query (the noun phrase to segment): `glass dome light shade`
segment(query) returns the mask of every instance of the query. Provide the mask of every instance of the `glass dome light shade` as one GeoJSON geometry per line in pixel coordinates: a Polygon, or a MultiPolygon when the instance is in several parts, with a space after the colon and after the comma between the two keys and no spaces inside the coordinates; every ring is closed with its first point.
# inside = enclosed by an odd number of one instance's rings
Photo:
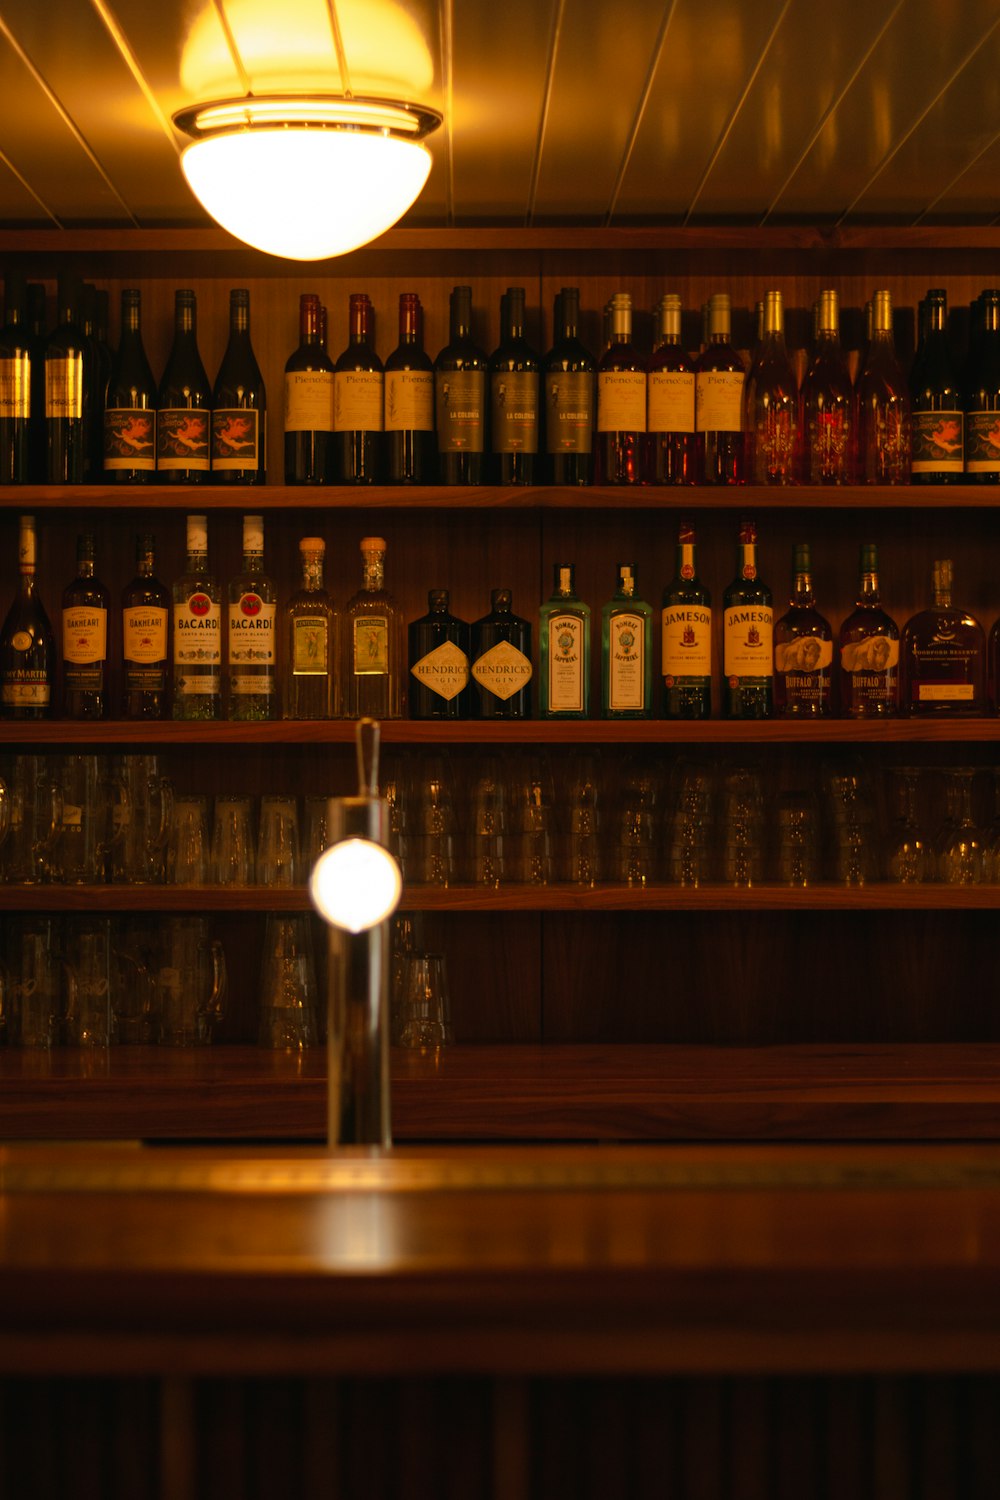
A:
{"type": "Polygon", "coordinates": [[[368,839],[353,837],[334,844],[325,850],[316,861],[309,882],[310,898],[317,911],[331,924],[356,934],[376,926],[395,910],[402,892],[401,872],[392,854],[381,845],[368,839]]]}

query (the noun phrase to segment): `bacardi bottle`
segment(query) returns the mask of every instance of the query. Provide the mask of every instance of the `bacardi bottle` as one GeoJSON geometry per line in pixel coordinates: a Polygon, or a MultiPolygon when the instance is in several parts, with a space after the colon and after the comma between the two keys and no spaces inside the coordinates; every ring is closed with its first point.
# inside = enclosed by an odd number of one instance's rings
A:
{"type": "Polygon", "coordinates": [[[271,720],[276,716],[275,647],[275,587],[264,567],[263,516],[247,515],[243,518],[242,566],[240,572],[228,585],[227,676],[225,701],[229,720],[246,722],[271,720]]]}
{"type": "Polygon", "coordinates": [[[207,517],[203,515],[188,515],[186,525],[186,561],[184,573],[174,582],[172,590],[172,717],[176,720],[213,720],[221,717],[221,603],[219,585],[208,569],[207,517]]]}

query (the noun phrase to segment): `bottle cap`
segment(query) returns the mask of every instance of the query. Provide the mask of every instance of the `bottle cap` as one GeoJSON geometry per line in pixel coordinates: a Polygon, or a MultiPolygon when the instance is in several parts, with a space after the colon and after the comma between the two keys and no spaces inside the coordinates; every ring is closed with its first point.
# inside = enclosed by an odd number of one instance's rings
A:
{"type": "Polygon", "coordinates": [[[379,537],[370,536],[362,538],[360,545],[360,549],[362,553],[379,552],[384,553],[386,549],[386,544],[385,540],[379,537]]]}
{"type": "Polygon", "coordinates": [[[301,553],[317,553],[321,555],[325,553],[326,547],[325,541],[321,538],[315,537],[305,537],[300,540],[299,545],[299,549],[301,553]]]}

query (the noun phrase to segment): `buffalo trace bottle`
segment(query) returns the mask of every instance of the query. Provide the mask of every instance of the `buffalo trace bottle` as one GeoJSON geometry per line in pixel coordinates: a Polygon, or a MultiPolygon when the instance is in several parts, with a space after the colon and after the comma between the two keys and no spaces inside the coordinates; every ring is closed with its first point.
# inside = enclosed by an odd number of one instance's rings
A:
{"type": "Polygon", "coordinates": [[[374,484],[381,478],[384,407],[384,369],[374,347],[374,311],[367,293],[354,293],[349,296],[349,328],[348,343],[334,365],[334,429],[335,483],[348,485],[374,484]]]}
{"type": "Polygon", "coordinates": [[[555,303],[553,344],[542,362],[542,401],[548,481],[563,486],[591,484],[593,477],[593,445],[595,378],[595,361],[578,337],[579,309],[579,291],[576,287],[561,288],[555,303]]]}
{"type": "Polygon", "coordinates": [[[385,541],[379,537],[366,537],[361,540],[362,568],[362,586],[350,599],[344,609],[344,712],[347,718],[371,717],[379,720],[402,717],[405,700],[403,637],[402,617],[397,603],[385,588],[385,541]]]}
{"type": "Polygon", "coordinates": [[[664,717],[671,719],[702,719],[711,717],[712,639],[711,593],[698,577],[696,539],[693,526],[686,521],[679,524],[675,574],[663,591],[661,617],[662,645],[662,671],[664,687],[664,717]]]}
{"type": "Polygon", "coordinates": [[[32,400],[32,365],[35,354],[26,319],[24,280],[8,272],[5,278],[4,293],[6,323],[0,334],[0,485],[27,483],[30,477],[30,441],[33,415],[32,400]]]}
{"type": "Polygon", "coordinates": [[[902,707],[909,715],[958,714],[980,714],[985,712],[987,699],[986,670],[986,644],[982,627],[970,613],[952,603],[953,564],[950,559],[934,560],[932,574],[933,604],[907,621],[902,634],[902,707]]]}
{"type": "Polygon", "coordinates": [[[155,538],[147,533],[136,538],[136,575],[123,591],[122,604],[123,701],[122,716],[127,719],[161,719],[167,717],[168,630],[170,610],[170,594],[155,574],[155,538]]]}
{"type": "Polygon", "coordinates": [[[22,515],[19,522],[18,562],[20,582],[0,632],[0,716],[7,719],[22,720],[44,719],[51,716],[55,667],[55,642],[47,614],[39,596],[36,579],[36,536],[34,516],[22,515]]]}
{"type": "Polygon", "coordinates": [[[809,543],[798,543],[793,546],[792,563],[792,585],[789,609],[774,624],[774,709],[777,717],[828,717],[832,711],[833,642],[831,626],[816,608],[809,543]]]}
{"type": "Polygon", "coordinates": [[[172,585],[172,717],[176,720],[215,720],[221,716],[221,603],[219,586],[208,567],[207,516],[190,514],[186,520],[186,570],[172,585]]]}
{"type": "Polygon", "coordinates": [[[104,409],[103,430],[103,467],[105,475],[113,482],[131,484],[150,483],[156,467],[156,387],[142,341],[141,326],[141,293],[135,289],[124,289],[121,294],[121,327],[119,345],[112,362],[104,409]]]}
{"type": "Polygon", "coordinates": [[[401,293],[399,299],[399,343],[385,361],[384,382],[384,411],[386,478],[388,483],[422,485],[432,483],[435,474],[434,385],[433,364],[423,347],[422,308],[417,293],[401,293]]]}
{"type": "Polygon", "coordinates": [[[490,423],[494,478],[500,485],[529,485],[534,483],[539,441],[539,407],[540,369],[538,356],[524,336],[525,293],[523,287],[509,287],[501,298],[499,343],[490,358],[490,423]]]}
{"type": "Polygon", "coordinates": [[[731,341],[731,308],[729,294],[715,293],[709,299],[706,312],[706,344],[696,363],[696,425],[698,444],[698,475],[700,483],[738,485],[744,481],[743,391],[745,376],[743,364],[731,341]]]}
{"type": "Polygon", "coordinates": [[[284,377],[284,476],[286,485],[320,485],[333,483],[333,444],[334,368],[322,343],[320,298],[316,294],[306,293],[300,296],[299,344],[286,361],[284,377]]]}
{"type": "Polygon", "coordinates": [[[876,290],[872,300],[872,331],[864,363],[856,384],[858,435],[857,477],[860,483],[883,485],[909,484],[911,475],[911,406],[908,382],[896,353],[893,335],[891,295],[887,290],[876,290]]]}
{"type": "Polygon", "coordinates": [[[1000,290],[988,289],[982,292],[972,310],[971,348],[963,380],[964,436],[964,465],[966,482],[981,484],[1000,484],[1000,290]]]}
{"type": "Polygon", "coordinates": [[[57,324],[47,339],[45,351],[45,395],[47,482],[51,484],[81,484],[88,477],[85,387],[91,358],[86,339],[78,322],[81,285],[79,278],[59,278],[57,298],[57,324]]]}
{"type": "Polygon", "coordinates": [[[840,340],[838,292],[825,288],[820,293],[816,310],[816,332],[812,354],[802,385],[802,416],[804,451],[803,481],[812,485],[843,485],[851,482],[854,470],[854,397],[852,383],[840,340]]]}
{"type": "Polygon", "coordinates": [[[798,483],[800,458],[800,429],[798,389],[785,344],[782,293],[778,290],[767,290],[763,300],[763,320],[761,338],[744,384],[745,474],[748,483],[764,485],[785,485],[798,483]]]}
{"type": "Polygon", "coordinates": [[[841,712],[848,718],[892,717],[898,710],[899,631],[893,619],[882,607],[880,597],[877,547],[871,543],[863,543],[860,554],[860,580],[855,610],[844,619],[839,632],[839,691],[841,712]]]}
{"type": "Polygon", "coordinates": [[[456,286],[450,294],[450,325],[449,342],[438,355],[434,365],[435,419],[437,438],[439,482],[444,485],[478,485],[484,482],[484,456],[486,445],[486,425],[488,362],[486,354],[472,339],[472,292],[469,286],[456,286]]]}
{"type": "Polygon", "coordinates": [[[248,485],[265,483],[267,470],[266,414],[266,388],[252,347],[250,328],[249,291],[242,288],[231,289],[229,338],[213,389],[211,427],[211,466],[213,478],[216,482],[248,485]]]}
{"type": "Polygon", "coordinates": [[[408,717],[418,720],[467,718],[469,710],[469,668],[470,626],[449,613],[449,592],[439,588],[428,592],[428,613],[409,624],[407,632],[409,674],[408,717]]]}
{"type": "Polygon", "coordinates": [[[596,482],[606,485],[641,484],[643,476],[643,447],[646,429],[647,380],[645,363],[632,344],[632,299],[628,293],[615,293],[609,304],[609,343],[599,362],[597,381],[596,482]]]}
{"type": "Polygon", "coordinates": [[[962,398],[959,379],[947,332],[947,298],[943,289],[930,289],[924,298],[922,332],[910,373],[912,440],[911,474],[913,484],[947,484],[961,482],[964,470],[962,398]]]}
{"type": "Polygon", "coordinates": [[[614,595],[602,606],[601,621],[601,716],[610,719],[636,719],[652,717],[652,607],[637,593],[635,564],[622,563],[617,565],[617,584],[614,595]]]}
{"type": "Polygon", "coordinates": [[[266,721],[274,718],[276,713],[275,651],[275,585],[264,569],[264,529],[262,515],[244,515],[243,524],[241,571],[228,584],[228,616],[225,705],[229,720],[245,722],[266,721]]]}
{"type": "Polygon", "coordinates": [[[305,537],[299,543],[302,568],[300,587],[291,594],[285,609],[285,641],[283,718],[292,720],[327,719],[339,715],[339,678],[335,673],[339,641],[339,618],[323,580],[325,545],[323,538],[305,537]]]}
{"type": "Polygon", "coordinates": [[[749,520],[740,523],[735,577],[724,593],[722,705],[724,717],[754,720],[771,717],[773,704],[773,615],[771,590],[758,577],[756,525],[749,520]]]}
{"type": "Polygon", "coordinates": [[[589,716],[591,607],[576,594],[574,565],[567,563],[554,564],[554,584],[552,594],[539,610],[539,713],[541,718],[585,718],[589,716]]]}
{"type": "Polygon", "coordinates": [[[695,395],[695,365],[681,345],[681,300],[676,294],[666,294],[659,303],[656,314],[656,344],[647,367],[647,422],[645,482],[649,484],[687,485],[696,483],[695,395]]]}
{"type": "Polygon", "coordinates": [[[89,532],[78,535],[76,545],[77,575],[62,592],[63,712],[66,718],[77,720],[103,719],[107,710],[108,590],[95,576],[95,536],[89,532]]]}
{"type": "Polygon", "coordinates": [[[211,457],[211,390],[197,345],[197,313],[195,292],[180,288],[175,294],[175,324],[173,344],[158,388],[156,425],[157,473],[163,483],[187,484],[208,483],[211,457]]]}
{"type": "Polygon", "coordinates": [[[525,719],[531,717],[532,699],[531,624],[513,613],[511,589],[502,588],[491,591],[491,612],[472,624],[471,630],[472,688],[473,717],[487,719],[525,719]]]}

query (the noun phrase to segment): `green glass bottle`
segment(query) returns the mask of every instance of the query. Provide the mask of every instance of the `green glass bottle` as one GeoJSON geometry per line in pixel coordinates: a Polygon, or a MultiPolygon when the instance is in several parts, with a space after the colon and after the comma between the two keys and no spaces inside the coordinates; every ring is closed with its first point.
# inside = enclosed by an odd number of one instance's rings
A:
{"type": "Polygon", "coordinates": [[[540,715],[544,718],[585,718],[589,716],[590,662],[590,607],[577,596],[575,587],[574,564],[555,564],[553,594],[540,608],[539,621],[540,715]]]}
{"type": "Polygon", "coordinates": [[[685,521],[679,525],[675,575],[663,591],[661,616],[662,638],[662,672],[664,684],[664,716],[669,719],[699,719],[711,717],[712,707],[711,678],[712,619],[711,595],[698,578],[696,540],[693,526],[685,521]]]}
{"type": "Polygon", "coordinates": [[[624,563],[617,566],[617,584],[614,596],[603,605],[601,617],[602,684],[602,717],[620,719],[650,718],[652,714],[652,607],[637,593],[635,568],[633,563],[624,563]]]}
{"type": "Polygon", "coordinates": [[[723,711],[726,718],[752,719],[771,718],[773,710],[773,612],[771,590],[759,579],[757,565],[757,539],[755,522],[743,521],[740,526],[735,578],[724,593],[723,662],[723,711]]]}

